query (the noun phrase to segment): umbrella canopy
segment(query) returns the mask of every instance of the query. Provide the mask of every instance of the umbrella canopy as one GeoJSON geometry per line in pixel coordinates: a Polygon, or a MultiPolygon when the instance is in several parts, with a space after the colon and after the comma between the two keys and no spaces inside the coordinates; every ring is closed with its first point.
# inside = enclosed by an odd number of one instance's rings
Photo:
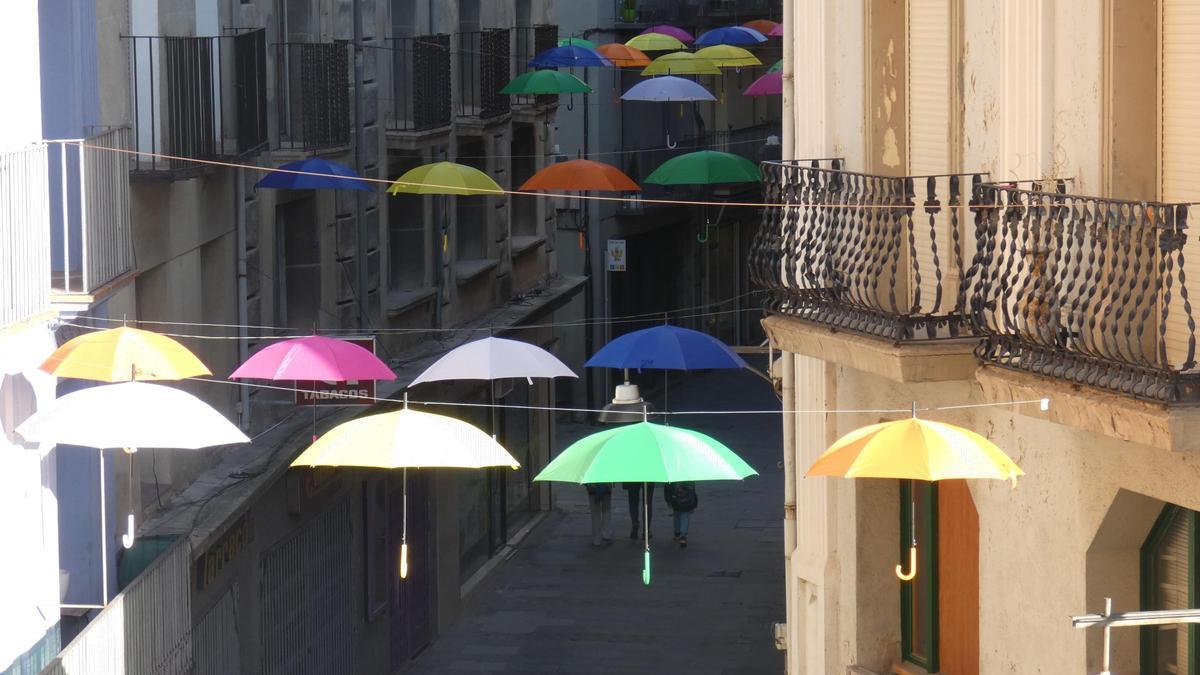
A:
{"type": "Polygon", "coordinates": [[[644,52],[659,51],[673,51],[685,49],[686,45],[677,38],[659,33],[647,33],[636,36],[625,42],[625,46],[634,47],[644,52]]]}
{"type": "Polygon", "coordinates": [[[534,174],[519,189],[523,191],[593,191],[620,192],[636,192],[642,190],[635,182],[617,168],[611,165],[586,159],[578,159],[552,164],[534,174]]]}
{"type": "Polygon", "coordinates": [[[756,182],[760,180],[758,167],[748,159],[731,153],[708,150],[704,150],[685,154],[669,159],[652,172],[643,182],[662,185],[699,185],[723,183],[756,182]]]}
{"type": "Polygon", "coordinates": [[[170,337],[149,331],[123,326],[116,328],[87,333],[69,340],[52,353],[41,365],[41,370],[59,377],[112,382],[135,380],[176,380],[212,374],[210,370],[188,349],[170,337]]]}
{"type": "Polygon", "coordinates": [[[766,19],[758,19],[745,22],[741,26],[752,29],[764,35],[768,35],[772,31],[779,27],[780,24],[774,21],[766,19]]]}
{"type": "Polygon", "coordinates": [[[783,69],[783,59],[780,59],[772,65],[768,70],[768,72],[781,72],[783,69]]]}
{"type": "Polygon", "coordinates": [[[649,27],[642,31],[641,35],[650,34],[658,34],[670,36],[678,40],[683,43],[690,43],[694,41],[694,36],[686,30],[682,28],[667,24],[662,24],[649,27]]]}
{"type": "Polygon", "coordinates": [[[736,45],[754,45],[766,41],[766,36],[756,30],[742,26],[729,26],[709,30],[696,39],[695,45],[701,47],[721,44],[736,45]]]}
{"type": "Polygon", "coordinates": [[[609,367],[613,368],[685,370],[743,368],[748,366],[744,360],[718,339],[701,332],[676,326],[662,325],[625,334],[609,342],[586,362],[585,367],[609,367]]]}
{"type": "Polygon", "coordinates": [[[390,368],[367,349],[347,341],[323,336],[315,335],[277,342],[260,350],[250,357],[230,375],[230,379],[249,378],[273,380],[316,380],[333,381],[370,380],[394,380],[395,375],[390,368]]]}
{"type": "Polygon", "coordinates": [[[63,443],[98,448],[133,448],[146,447],[196,449],[210,446],[249,442],[249,438],[213,408],[191,394],[171,387],[143,382],[125,382],[116,384],[92,387],[64,395],[25,421],[17,430],[27,441],[63,443]]]}
{"type": "Polygon", "coordinates": [[[657,58],[640,73],[644,76],[680,74],[705,75],[720,74],[720,69],[710,61],[690,52],[673,52],[657,58]]]}
{"type": "Polygon", "coordinates": [[[633,86],[620,97],[625,100],[664,102],[699,101],[713,101],[717,98],[702,86],[694,81],[679,77],[671,76],[664,76],[648,79],[633,86]]]}
{"type": "Polygon", "coordinates": [[[517,340],[489,337],[462,345],[445,354],[410,383],[409,387],[425,382],[451,380],[492,380],[508,378],[557,377],[577,377],[570,369],[553,355],[538,346],[517,340]]]}
{"type": "Polygon", "coordinates": [[[501,94],[529,95],[575,93],[592,93],[592,88],[578,78],[568,73],[555,70],[534,70],[523,74],[515,78],[500,90],[501,94]]]}
{"type": "Polygon", "coordinates": [[[577,46],[589,49],[596,49],[596,44],[589,40],[579,37],[567,37],[561,38],[557,41],[557,46],[577,46]]]}
{"type": "Polygon", "coordinates": [[[706,59],[719,68],[734,67],[741,67],[761,65],[761,61],[746,49],[730,45],[721,44],[703,48],[694,53],[696,57],[706,59]]]}
{"type": "Polygon", "coordinates": [[[287,189],[298,190],[321,189],[333,189],[373,191],[372,185],[363,179],[351,168],[336,162],[314,157],[308,159],[286,163],[272,171],[254,185],[258,188],[287,189]],[[306,173],[287,173],[288,171],[304,172],[306,173]]]}
{"type": "Polygon", "coordinates": [[[743,91],[743,95],[748,96],[758,96],[781,95],[782,91],[782,72],[774,71],[765,74],[757,79],[748,87],[743,91]]]}
{"type": "Polygon", "coordinates": [[[844,436],[827,449],[807,471],[805,476],[838,476],[852,478],[893,478],[931,481],[949,479],[985,478],[1014,480],[1025,473],[995,444],[975,432],[949,424],[919,419],[914,417],[860,428],[844,436]]]}
{"type": "Polygon", "coordinates": [[[534,68],[573,67],[611,67],[612,63],[592,48],[569,44],[542,51],[529,61],[528,66],[534,68]]]}
{"type": "Polygon", "coordinates": [[[651,63],[650,58],[642,51],[634,47],[619,43],[608,43],[597,47],[596,50],[611,61],[617,67],[644,67],[651,63]]]}
{"type": "Polygon", "coordinates": [[[348,466],[388,469],[440,467],[461,468],[478,468],[498,466],[518,468],[520,464],[502,446],[481,430],[461,420],[405,408],[397,411],[360,417],[333,428],[304,451],[291,463],[291,467],[348,466]]]}
{"type": "Polygon", "coordinates": [[[767,35],[770,37],[782,37],[784,33],[782,24],[777,24],[767,35]]]}
{"type": "Polygon", "coordinates": [[[391,194],[418,194],[471,195],[502,194],[503,190],[496,182],[485,173],[471,166],[445,161],[418,166],[405,173],[386,190],[391,194]]]}

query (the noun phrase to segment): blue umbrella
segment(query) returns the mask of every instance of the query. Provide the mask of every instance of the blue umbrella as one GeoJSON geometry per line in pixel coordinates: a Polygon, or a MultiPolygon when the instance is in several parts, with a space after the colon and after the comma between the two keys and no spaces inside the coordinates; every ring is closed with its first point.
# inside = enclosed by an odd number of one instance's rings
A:
{"type": "Polygon", "coordinates": [[[661,76],[642,81],[632,87],[620,97],[624,100],[669,102],[688,101],[712,101],[716,100],[715,96],[698,83],[678,76],[661,76]]]}
{"type": "Polygon", "coordinates": [[[277,168],[284,171],[273,171],[255,184],[256,188],[290,189],[295,190],[324,189],[334,189],[372,191],[372,187],[367,181],[361,180],[354,170],[342,164],[318,158],[310,158],[303,160],[287,163],[277,168]],[[295,171],[307,173],[287,173],[286,171],[295,171]]]}
{"type": "Polygon", "coordinates": [[[742,26],[729,26],[709,30],[696,39],[695,45],[701,47],[724,44],[729,45],[755,45],[767,40],[766,36],[756,30],[742,26]]]}
{"type": "Polygon", "coordinates": [[[706,333],[669,325],[663,325],[629,333],[612,340],[586,362],[585,367],[606,367],[626,369],[658,369],[681,370],[745,368],[747,363],[722,342],[706,333]]]}
{"type": "Polygon", "coordinates": [[[612,67],[612,62],[598,52],[589,48],[570,44],[543,50],[528,62],[529,67],[534,68],[569,67],[612,67]]]}

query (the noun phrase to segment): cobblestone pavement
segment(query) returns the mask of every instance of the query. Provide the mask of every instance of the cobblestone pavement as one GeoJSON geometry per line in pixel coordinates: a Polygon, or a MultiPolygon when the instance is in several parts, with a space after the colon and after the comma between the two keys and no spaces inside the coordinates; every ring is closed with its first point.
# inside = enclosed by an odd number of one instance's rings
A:
{"type": "MultiPolygon", "coordinates": [[[[415,661],[409,673],[524,673],[700,675],[782,674],[783,654],[774,648],[771,623],[784,620],[782,538],[782,482],[779,417],[772,415],[710,415],[672,418],[672,423],[706,432],[729,445],[761,473],[743,482],[710,482],[697,484],[700,506],[693,516],[687,550],[672,543],[670,512],[656,489],[652,527],[653,575],[651,586],[642,585],[640,543],[628,539],[630,523],[624,492],[618,485],[613,494],[614,544],[601,548],[592,548],[586,496],[583,487],[555,483],[556,508],[519,546],[514,554],[471,594],[458,622],[415,661]]],[[[716,371],[688,375],[670,387],[671,410],[779,409],[767,382],[749,373],[716,371]]],[[[559,447],[598,429],[587,424],[559,424],[559,447]]]]}

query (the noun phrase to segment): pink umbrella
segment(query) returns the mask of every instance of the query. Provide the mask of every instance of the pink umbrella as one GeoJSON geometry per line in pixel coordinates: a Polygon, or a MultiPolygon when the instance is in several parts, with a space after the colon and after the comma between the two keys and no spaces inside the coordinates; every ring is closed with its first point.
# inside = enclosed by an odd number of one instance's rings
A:
{"type": "Polygon", "coordinates": [[[782,72],[777,71],[775,72],[769,72],[756,80],[742,93],[746,96],[758,96],[781,95],[782,91],[782,72]]]}
{"type": "Polygon", "coordinates": [[[685,43],[689,43],[693,42],[695,38],[687,31],[678,27],[666,24],[662,24],[649,27],[642,32],[642,34],[655,33],[668,35],[677,39],[685,43]]]}
{"type": "Polygon", "coordinates": [[[320,380],[331,381],[374,380],[394,380],[396,376],[388,366],[366,349],[346,341],[322,336],[314,335],[277,342],[257,352],[231,374],[229,379],[248,378],[275,380],[320,380]]]}
{"type": "Polygon", "coordinates": [[[767,35],[770,37],[783,37],[783,25],[780,23],[775,26],[767,35]]]}

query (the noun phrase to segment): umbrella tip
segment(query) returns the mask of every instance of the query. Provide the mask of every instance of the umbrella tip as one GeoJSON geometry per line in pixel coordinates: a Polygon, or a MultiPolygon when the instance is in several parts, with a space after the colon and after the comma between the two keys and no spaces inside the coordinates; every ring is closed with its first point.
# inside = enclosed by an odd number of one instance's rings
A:
{"type": "Polygon", "coordinates": [[[914,400],[911,405],[911,413],[913,419],[917,418],[917,402],[914,400]]]}

